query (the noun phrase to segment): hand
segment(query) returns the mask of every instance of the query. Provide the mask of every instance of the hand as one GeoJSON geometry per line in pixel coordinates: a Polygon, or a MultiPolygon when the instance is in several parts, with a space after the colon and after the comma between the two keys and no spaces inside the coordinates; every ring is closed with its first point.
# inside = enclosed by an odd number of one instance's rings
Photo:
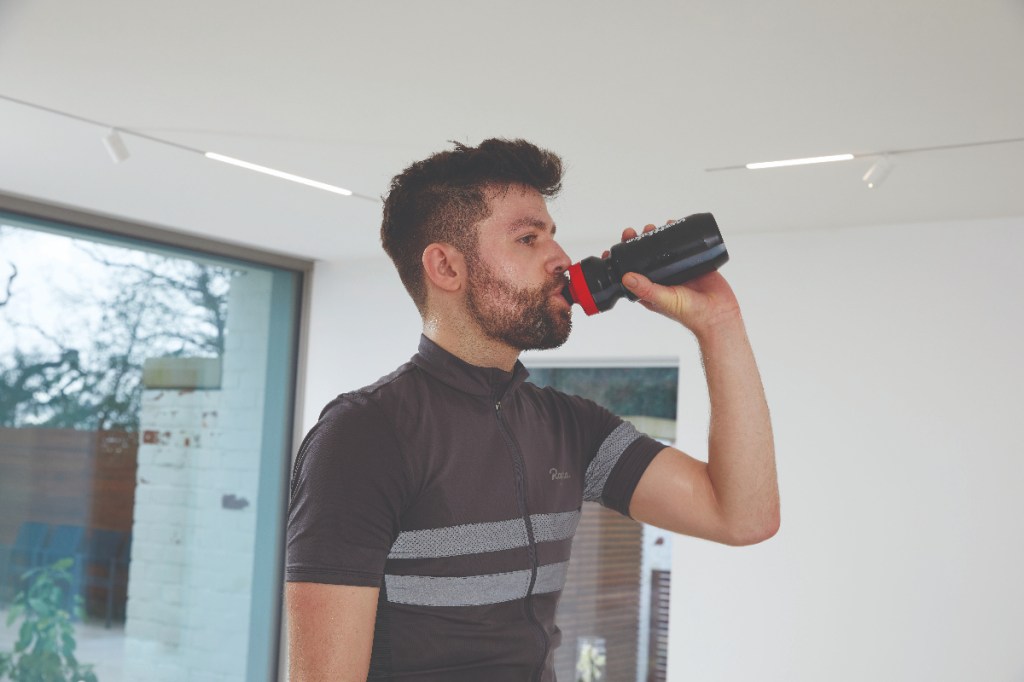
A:
{"type": "MultiPolygon", "coordinates": [[[[714,271],[682,285],[666,286],[653,283],[646,277],[637,273],[626,273],[622,283],[637,297],[640,304],[649,309],[679,322],[696,334],[710,329],[721,322],[740,319],[739,304],[731,287],[719,272],[714,271]]],[[[632,228],[626,228],[621,235],[623,241],[637,237],[637,232],[632,228]]],[[[656,225],[648,224],[643,229],[644,233],[654,230],[656,225]]],[[[602,257],[609,256],[607,250],[602,257]]]]}

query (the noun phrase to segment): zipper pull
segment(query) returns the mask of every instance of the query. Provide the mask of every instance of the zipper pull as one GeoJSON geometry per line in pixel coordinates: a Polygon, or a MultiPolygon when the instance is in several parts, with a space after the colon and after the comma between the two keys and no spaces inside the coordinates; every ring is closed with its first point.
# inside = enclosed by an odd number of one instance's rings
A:
{"type": "Polygon", "coordinates": [[[495,404],[496,411],[499,412],[500,412],[501,401],[497,401],[495,404]]]}

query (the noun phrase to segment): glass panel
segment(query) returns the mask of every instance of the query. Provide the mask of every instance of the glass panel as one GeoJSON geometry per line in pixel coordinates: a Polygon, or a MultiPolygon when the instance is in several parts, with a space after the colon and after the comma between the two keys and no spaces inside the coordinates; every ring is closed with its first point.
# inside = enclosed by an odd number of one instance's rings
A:
{"type": "Polygon", "coordinates": [[[279,559],[293,399],[296,326],[301,273],[150,244],[0,213],[0,606],[0,654],[14,654],[12,663],[27,664],[33,654],[15,651],[15,642],[34,627],[35,610],[52,608],[70,615],[67,626],[76,661],[91,666],[99,682],[127,680],[274,680],[279,612],[279,559]],[[60,587],[50,605],[24,595],[52,576],[60,587]]]}
{"type": "MultiPolygon", "coordinates": [[[[569,572],[555,619],[563,634],[562,646],[555,653],[555,667],[559,680],[628,680],[657,682],[665,679],[671,544],[671,533],[633,521],[595,503],[585,502],[573,546],[569,572]]],[[[669,445],[675,440],[678,370],[674,367],[529,367],[531,382],[588,398],[632,422],[640,430],[669,445]]]]}

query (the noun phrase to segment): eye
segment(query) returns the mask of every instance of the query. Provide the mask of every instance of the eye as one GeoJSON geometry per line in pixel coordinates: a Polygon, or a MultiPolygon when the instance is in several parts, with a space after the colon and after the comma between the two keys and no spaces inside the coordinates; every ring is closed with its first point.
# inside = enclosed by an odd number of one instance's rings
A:
{"type": "Polygon", "coordinates": [[[517,239],[518,242],[523,244],[529,246],[536,242],[537,236],[531,233],[523,236],[517,239]]]}

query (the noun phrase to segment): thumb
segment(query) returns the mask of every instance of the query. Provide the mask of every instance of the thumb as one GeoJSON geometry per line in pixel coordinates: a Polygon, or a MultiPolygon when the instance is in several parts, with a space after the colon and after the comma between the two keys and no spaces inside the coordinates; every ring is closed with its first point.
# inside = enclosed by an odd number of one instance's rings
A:
{"type": "Polygon", "coordinates": [[[643,275],[631,272],[624,275],[622,282],[625,287],[641,301],[648,301],[654,298],[656,285],[643,275]]]}
{"type": "Polygon", "coordinates": [[[651,280],[641,274],[629,272],[622,279],[623,285],[635,296],[642,305],[650,310],[673,317],[684,302],[680,300],[682,293],[679,287],[669,287],[653,283],[651,280]]]}

